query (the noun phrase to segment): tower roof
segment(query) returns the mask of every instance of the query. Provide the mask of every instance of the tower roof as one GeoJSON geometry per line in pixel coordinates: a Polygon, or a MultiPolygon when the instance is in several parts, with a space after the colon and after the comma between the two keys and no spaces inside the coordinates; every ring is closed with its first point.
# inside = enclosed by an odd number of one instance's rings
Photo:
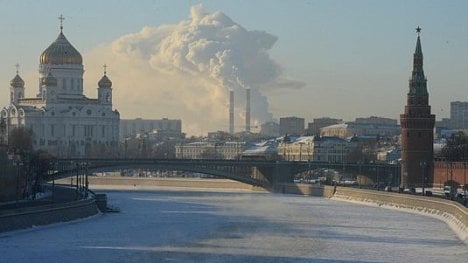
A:
{"type": "Polygon", "coordinates": [[[56,40],[43,52],[40,57],[40,64],[52,64],[56,65],[63,64],[77,64],[82,65],[82,57],[80,53],[76,50],[66,38],[61,31],[56,40]]]}
{"type": "Polygon", "coordinates": [[[10,81],[10,85],[13,87],[18,87],[23,88],[25,84],[25,83],[21,77],[20,77],[18,73],[17,73],[15,77],[10,81]]]}
{"type": "Polygon", "coordinates": [[[55,41],[41,54],[40,59],[40,64],[52,64],[56,65],[65,64],[75,64],[82,65],[82,57],[80,53],[76,50],[66,38],[63,33],[63,22],[65,19],[61,14],[58,19],[60,20],[60,31],[59,35],[55,41]]]}
{"type": "Polygon", "coordinates": [[[417,37],[417,41],[414,55],[418,55],[422,56],[422,51],[420,39],[420,34],[422,29],[418,26],[416,29],[417,35],[418,35],[417,37]]]}
{"type": "Polygon", "coordinates": [[[423,56],[420,37],[421,32],[421,28],[418,26],[416,29],[417,34],[417,38],[415,51],[413,57],[413,66],[412,77],[410,81],[410,89],[409,94],[416,96],[425,96],[428,94],[426,85],[427,81],[424,74],[423,65],[423,56]]]}
{"type": "Polygon", "coordinates": [[[103,65],[104,70],[104,74],[102,78],[99,80],[98,84],[99,88],[111,88],[112,86],[112,81],[107,77],[106,73],[107,65],[103,65]]]}

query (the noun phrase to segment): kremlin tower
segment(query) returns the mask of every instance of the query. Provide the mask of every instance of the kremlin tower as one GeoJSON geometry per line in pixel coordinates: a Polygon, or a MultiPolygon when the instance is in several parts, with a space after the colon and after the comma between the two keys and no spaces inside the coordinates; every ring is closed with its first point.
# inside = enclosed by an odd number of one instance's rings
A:
{"type": "Polygon", "coordinates": [[[427,90],[427,80],[425,77],[423,69],[423,56],[420,39],[421,27],[416,28],[417,38],[416,47],[413,58],[413,65],[412,76],[409,82],[409,90],[407,94],[407,102],[405,108],[404,113],[400,115],[401,129],[402,160],[401,163],[401,180],[400,187],[407,189],[409,188],[424,187],[428,182],[432,182],[433,174],[433,132],[435,121],[435,115],[431,113],[431,108],[429,104],[429,96],[427,90]]]}

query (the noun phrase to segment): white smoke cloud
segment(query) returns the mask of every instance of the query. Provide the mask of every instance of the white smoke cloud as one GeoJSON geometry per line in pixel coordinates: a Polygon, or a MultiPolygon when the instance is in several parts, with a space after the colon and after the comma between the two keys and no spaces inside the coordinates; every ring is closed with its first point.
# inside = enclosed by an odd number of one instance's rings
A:
{"type": "MultiPolygon", "coordinates": [[[[236,125],[243,125],[245,113],[245,88],[251,88],[251,113],[252,123],[260,123],[270,120],[272,116],[268,109],[268,100],[261,92],[276,88],[301,88],[302,83],[285,79],[280,66],[271,59],[268,53],[278,38],[263,31],[248,31],[221,12],[210,13],[204,10],[201,5],[192,6],[190,17],[176,24],[153,27],[145,27],[139,32],[123,36],[109,44],[102,45],[85,54],[85,65],[87,65],[87,81],[97,81],[100,77],[98,65],[105,63],[109,65],[108,75],[114,83],[114,103],[124,118],[134,117],[153,118],[169,117],[183,119],[183,130],[189,134],[199,134],[214,130],[228,130],[228,116],[229,88],[235,91],[236,125]]],[[[97,84],[88,83],[87,87],[94,86],[97,84]]]]}

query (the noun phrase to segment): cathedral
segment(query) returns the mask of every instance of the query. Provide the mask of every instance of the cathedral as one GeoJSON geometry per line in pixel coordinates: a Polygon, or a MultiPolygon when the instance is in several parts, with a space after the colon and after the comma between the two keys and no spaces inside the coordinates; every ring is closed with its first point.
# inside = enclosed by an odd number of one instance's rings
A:
{"type": "Polygon", "coordinates": [[[83,76],[84,72],[82,56],[65,37],[62,23],[64,18],[61,16],[60,32],[57,38],[40,56],[38,93],[35,97],[25,98],[25,83],[19,74],[17,69],[16,75],[10,82],[10,106],[1,109],[1,122],[6,130],[4,139],[8,139],[8,134],[17,127],[24,127],[33,132],[32,145],[35,150],[44,150],[57,157],[66,157],[70,158],[85,157],[111,156],[116,154],[118,146],[120,113],[112,108],[112,83],[106,74],[106,69],[104,65],[104,74],[98,83],[98,98],[88,98],[83,93],[83,76]]]}

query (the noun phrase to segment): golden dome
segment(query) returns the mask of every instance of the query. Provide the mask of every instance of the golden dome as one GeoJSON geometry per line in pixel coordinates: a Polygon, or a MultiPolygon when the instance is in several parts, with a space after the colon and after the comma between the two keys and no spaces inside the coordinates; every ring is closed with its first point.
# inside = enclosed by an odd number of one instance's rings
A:
{"type": "Polygon", "coordinates": [[[47,76],[41,80],[42,84],[42,85],[49,86],[57,86],[57,79],[49,72],[47,76]]]}
{"type": "Polygon", "coordinates": [[[19,87],[23,88],[25,84],[25,83],[21,77],[17,74],[10,82],[10,85],[13,87],[19,87]]]}
{"type": "Polygon", "coordinates": [[[99,83],[98,81],[98,86],[101,88],[111,88],[112,84],[111,80],[105,75],[100,79],[99,83]]]}
{"type": "Polygon", "coordinates": [[[57,39],[41,54],[40,59],[40,64],[52,64],[56,65],[63,64],[75,64],[82,65],[82,57],[80,53],[74,48],[66,38],[61,31],[57,39]]]}

